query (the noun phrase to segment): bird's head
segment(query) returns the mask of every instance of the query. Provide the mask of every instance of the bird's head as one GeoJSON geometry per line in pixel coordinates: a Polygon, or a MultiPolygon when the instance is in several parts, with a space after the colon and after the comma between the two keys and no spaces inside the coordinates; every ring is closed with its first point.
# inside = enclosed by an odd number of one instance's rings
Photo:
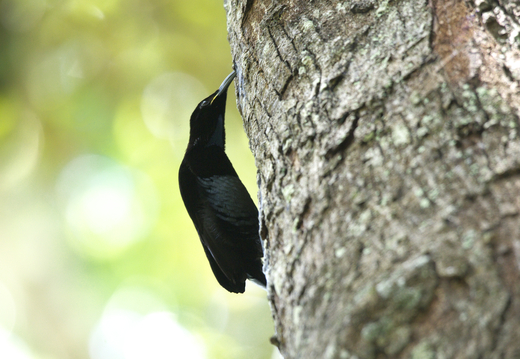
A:
{"type": "Polygon", "coordinates": [[[221,85],[218,90],[200,102],[191,116],[190,123],[190,137],[188,149],[197,146],[210,146],[215,145],[224,148],[225,142],[224,120],[227,94],[228,88],[237,74],[233,71],[230,75],[228,75],[221,85]]]}

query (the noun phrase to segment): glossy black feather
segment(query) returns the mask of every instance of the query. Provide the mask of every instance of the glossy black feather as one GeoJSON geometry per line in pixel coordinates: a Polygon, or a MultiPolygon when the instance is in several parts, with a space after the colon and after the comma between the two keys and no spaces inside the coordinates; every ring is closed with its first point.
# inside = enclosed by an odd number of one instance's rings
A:
{"type": "Polygon", "coordinates": [[[262,258],[263,254],[258,227],[258,211],[248,192],[242,183],[224,151],[225,143],[224,118],[227,88],[235,74],[232,74],[225,80],[220,89],[200,103],[192,115],[190,122],[190,138],[187,150],[179,171],[179,183],[181,194],[187,210],[196,228],[213,272],[219,283],[230,292],[242,293],[245,289],[245,279],[251,279],[265,287],[266,280],[262,270],[262,258]]]}

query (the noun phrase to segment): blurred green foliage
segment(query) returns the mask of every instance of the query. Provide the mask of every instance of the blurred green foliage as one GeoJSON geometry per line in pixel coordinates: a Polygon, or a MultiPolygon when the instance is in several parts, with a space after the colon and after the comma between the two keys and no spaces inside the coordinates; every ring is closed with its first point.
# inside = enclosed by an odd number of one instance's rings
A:
{"type": "MultiPolygon", "coordinates": [[[[212,0],[0,0],[0,343],[9,343],[0,355],[6,358],[199,358],[270,358],[276,355],[268,341],[273,329],[265,292],[249,283],[246,295],[228,294],[214,279],[194,229],[180,198],[176,175],[188,140],[189,116],[199,101],[217,88],[232,67],[222,1],[212,0]]],[[[227,152],[254,199],[256,171],[233,96],[229,95],[227,119],[227,152]]]]}

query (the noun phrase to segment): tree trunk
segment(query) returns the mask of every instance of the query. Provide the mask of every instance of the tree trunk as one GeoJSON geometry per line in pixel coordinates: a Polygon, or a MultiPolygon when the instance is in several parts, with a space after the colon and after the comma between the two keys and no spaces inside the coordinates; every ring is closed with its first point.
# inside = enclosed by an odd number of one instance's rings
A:
{"type": "Polygon", "coordinates": [[[382,0],[336,1],[226,0],[229,36],[237,74],[237,101],[258,169],[260,208],[270,300],[277,334],[272,339],[285,358],[520,358],[520,139],[518,134],[520,101],[519,5],[512,2],[439,0],[382,0]]]}

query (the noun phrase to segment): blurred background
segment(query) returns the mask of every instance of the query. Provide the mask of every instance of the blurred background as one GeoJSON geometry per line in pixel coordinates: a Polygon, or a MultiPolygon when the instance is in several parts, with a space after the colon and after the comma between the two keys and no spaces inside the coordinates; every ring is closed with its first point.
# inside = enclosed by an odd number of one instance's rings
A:
{"type": "MultiPolygon", "coordinates": [[[[265,291],[248,282],[245,295],[230,294],[220,287],[213,276],[193,226],[185,210],[178,190],[177,172],[188,141],[190,115],[198,102],[215,90],[232,69],[223,0],[0,0],[0,358],[13,359],[227,358],[268,359],[279,357],[268,339],[274,331],[265,291]]],[[[251,194],[256,199],[256,171],[231,88],[227,116],[227,152],[251,194]]]]}

